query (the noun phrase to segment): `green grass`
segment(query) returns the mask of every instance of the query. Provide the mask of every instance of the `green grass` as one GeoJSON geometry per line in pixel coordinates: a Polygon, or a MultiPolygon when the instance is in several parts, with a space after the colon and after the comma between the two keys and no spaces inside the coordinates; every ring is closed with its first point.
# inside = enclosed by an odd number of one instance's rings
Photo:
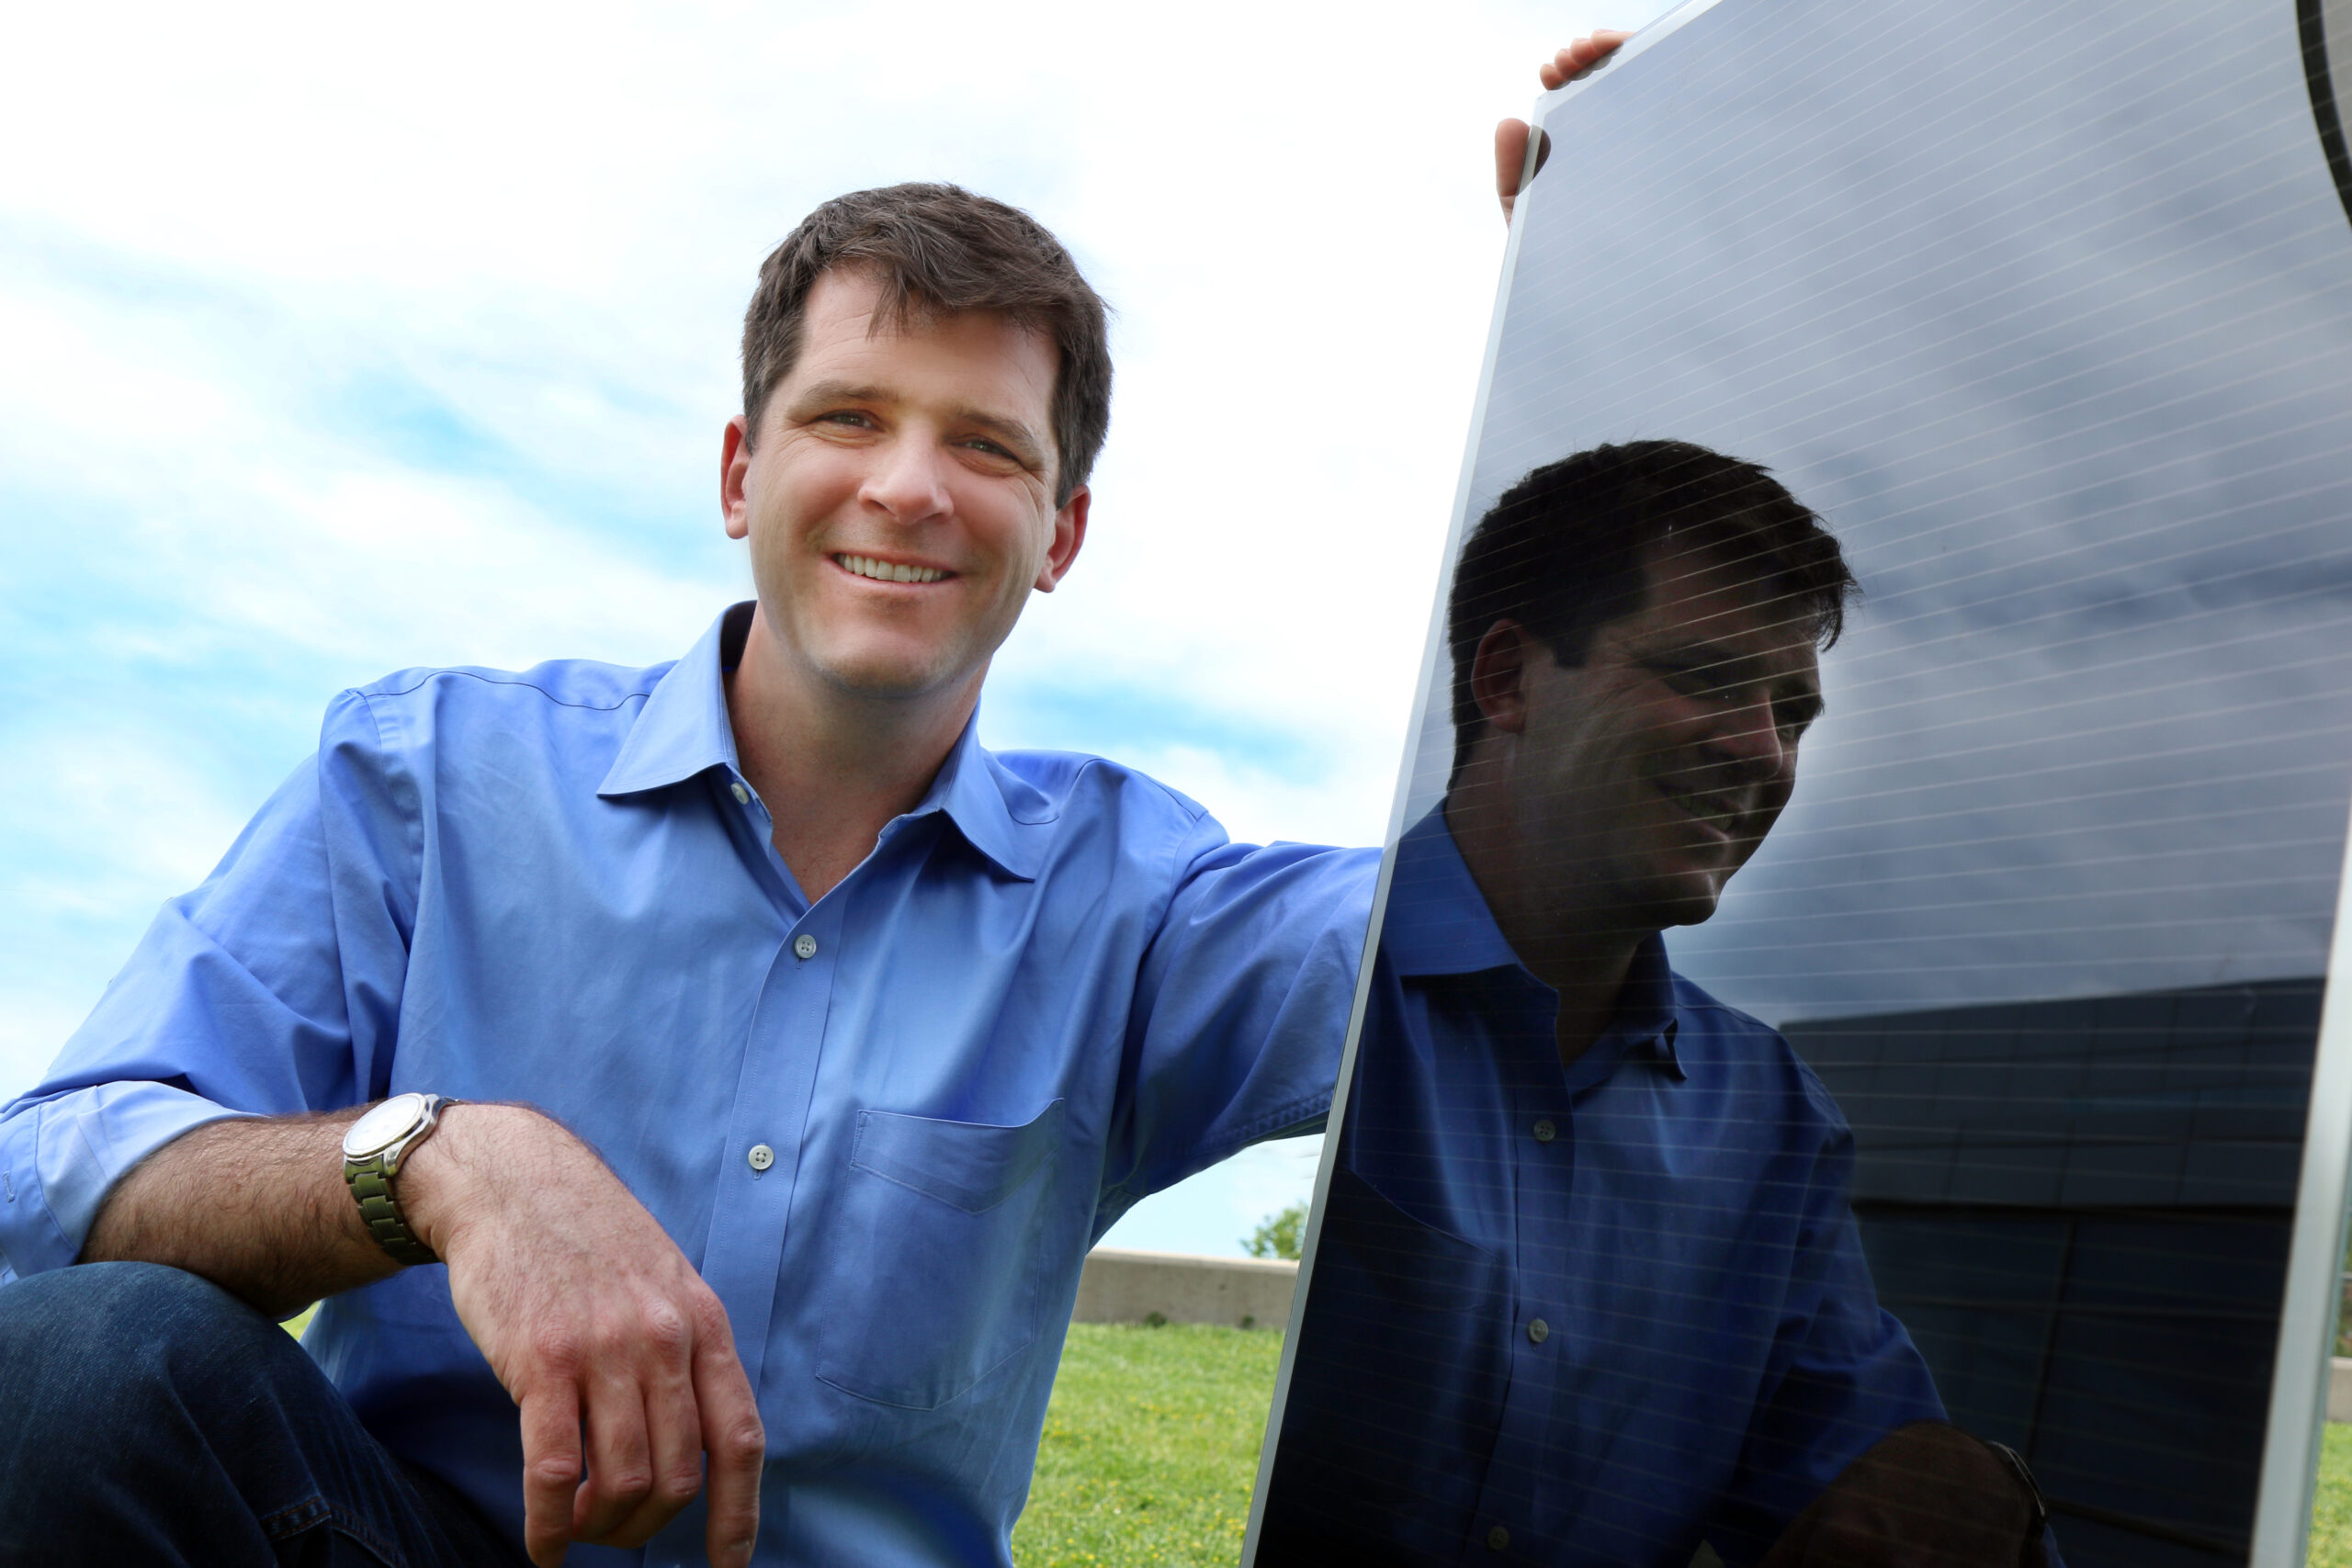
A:
{"type": "Polygon", "coordinates": [[[2323,1447],[2307,1561],[2308,1568],[2352,1568],[2352,1427],[2331,1422],[2324,1427],[2323,1447]]]}
{"type": "Polygon", "coordinates": [[[1029,1504],[1012,1536],[1014,1560],[1025,1568],[1228,1568],[1238,1559],[1282,1341],[1279,1333],[1190,1325],[1161,1326],[1072,1324],[1052,1396],[1029,1504]]]}

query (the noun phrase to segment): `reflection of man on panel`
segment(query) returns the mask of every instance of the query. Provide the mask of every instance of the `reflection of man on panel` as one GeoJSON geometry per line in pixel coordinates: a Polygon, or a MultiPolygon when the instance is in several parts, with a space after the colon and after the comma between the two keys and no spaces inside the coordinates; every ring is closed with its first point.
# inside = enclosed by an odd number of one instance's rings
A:
{"type": "MultiPolygon", "coordinates": [[[[1775,1032],[1670,973],[1660,931],[1704,920],[1790,799],[1801,737],[1822,707],[1815,649],[1835,640],[1854,579],[1818,520],[1762,469],[1679,442],[1645,442],[1582,453],[1529,474],[1480,522],[1461,560],[1449,613],[1457,748],[1449,797],[1400,842],[1364,1038],[1318,1248],[1264,1527],[1261,1562],[1510,1561],[1683,1566],[1704,1540],[1730,1562],[1807,1561],[1795,1540],[1851,1520],[1795,1519],[1850,1462],[1892,1431],[1944,1413],[1903,1326],[1877,1306],[1847,1203],[1852,1139],[1833,1102],[1775,1032]]],[[[1914,1428],[1932,1468],[1983,1487],[1989,1561],[2017,1562],[2030,1503],[1990,1451],[1948,1428],[1914,1428]]],[[[1977,1561],[1945,1519],[1932,1531],[1955,1562],[1977,1561]]]]}

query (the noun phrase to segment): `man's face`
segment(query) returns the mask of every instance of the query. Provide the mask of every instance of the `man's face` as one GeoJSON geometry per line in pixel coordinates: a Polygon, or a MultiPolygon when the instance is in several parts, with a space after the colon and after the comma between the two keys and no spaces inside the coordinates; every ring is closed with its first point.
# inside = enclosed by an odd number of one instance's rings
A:
{"type": "Polygon", "coordinates": [[[1088,498],[1082,490],[1058,508],[1049,411],[1058,357],[1049,340],[998,316],[972,313],[871,332],[879,289],[865,273],[837,270],[820,277],[808,297],[799,358],[768,397],[755,442],[730,424],[722,480],[729,534],[749,540],[763,620],[786,658],[806,675],[845,693],[872,696],[920,696],[977,682],[1033,591],[1050,591],[1074,558],[1083,536],[1088,498]]]}
{"type": "Polygon", "coordinates": [[[1583,664],[1566,667],[1529,640],[1519,673],[1510,798],[1515,840],[1532,898],[1560,919],[1602,912],[1614,923],[1650,929],[1704,921],[1713,911],[1726,881],[1755,852],[1788,801],[1795,780],[1799,739],[1822,707],[1812,626],[1790,620],[1765,585],[1745,579],[1734,563],[1705,552],[1645,561],[1646,607],[1598,627],[1583,664]]]}

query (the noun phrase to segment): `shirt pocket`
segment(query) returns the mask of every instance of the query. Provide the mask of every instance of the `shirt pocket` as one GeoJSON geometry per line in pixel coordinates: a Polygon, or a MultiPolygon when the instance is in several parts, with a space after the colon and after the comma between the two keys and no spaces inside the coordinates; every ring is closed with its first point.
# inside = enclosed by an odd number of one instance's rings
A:
{"type": "Polygon", "coordinates": [[[951,1401],[1035,1341],[1039,1328],[1041,1241],[1052,1159],[1061,1141],[1065,1102],[1057,1099],[1025,1125],[1005,1126],[941,1120],[871,1110],[859,1111],[828,1255],[839,1264],[816,1368],[819,1379],[860,1399],[925,1411],[951,1401]]]}

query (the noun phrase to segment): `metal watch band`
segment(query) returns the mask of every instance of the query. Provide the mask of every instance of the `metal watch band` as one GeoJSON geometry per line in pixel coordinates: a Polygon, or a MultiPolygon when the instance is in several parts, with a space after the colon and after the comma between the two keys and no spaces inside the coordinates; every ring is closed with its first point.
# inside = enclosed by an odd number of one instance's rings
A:
{"type": "Polygon", "coordinates": [[[409,1227],[383,1167],[382,1156],[377,1155],[363,1161],[346,1162],[345,1176],[368,1231],[384,1251],[403,1266],[437,1263],[438,1258],[414,1235],[409,1227]]]}
{"type": "Polygon", "coordinates": [[[457,1102],[444,1096],[410,1092],[390,1097],[361,1116],[346,1133],[344,1155],[345,1178],[369,1233],[387,1254],[404,1266],[435,1263],[439,1259],[413,1233],[394,1191],[394,1180],[412,1152],[436,1130],[442,1112],[457,1102]],[[402,1124],[403,1101],[409,1121],[402,1124]],[[354,1142],[367,1153],[354,1153],[354,1142]]]}

